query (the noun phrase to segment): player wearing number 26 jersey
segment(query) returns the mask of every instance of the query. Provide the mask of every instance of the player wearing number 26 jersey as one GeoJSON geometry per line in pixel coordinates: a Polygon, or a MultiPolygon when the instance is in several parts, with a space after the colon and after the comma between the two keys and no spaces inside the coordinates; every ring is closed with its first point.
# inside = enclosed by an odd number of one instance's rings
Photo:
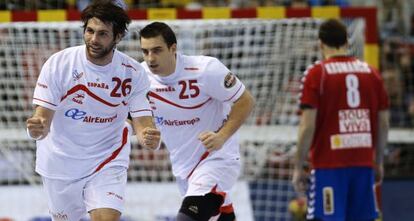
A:
{"type": "Polygon", "coordinates": [[[319,30],[320,46],[325,59],[308,68],[305,72],[300,102],[302,113],[299,131],[298,151],[294,169],[293,183],[297,192],[303,192],[305,175],[302,168],[307,152],[310,147],[311,176],[308,191],[308,219],[323,220],[373,220],[377,217],[374,195],[374,171],[376,172],[378,184],[383,176],[383,150],[386,143],[388,127],[388,97],[379,73],[365,62],[347,55],[347,39],[346,26],[334,19],[323,22],[319,30]]]}
{"type": "Polygon", "coordinates": [[[132,124],[137,132],[138,139],[144,146],[155,149],[159,142],[159,131],[155,128],[149,103],[146,97],[149,87],[149,80],[142,66],[133,59],[115,49],[116,44],[121,40],[130,21],[125,11],[109,1],[96,1],[82,12],[85,45],[67,48],[51,56],[43,66],[35,88],[33,102],[36,106],[33,116],[27,120],[28,135],[37,140],[36,171],[41,175],[51,215],[54,220],[80,220],[89,212],[92,220],[119,220],[124,203],[127,169],[129,162],[130,144],[128,139],[130,130],[125,121],[129,112],[132,117],[132,124]]]}
{"type": "Polygon", "coordinates": [[[151,83],[149,97],[154,113],[157,127],[161,132],[161,136],[169,152],[173,171],[184,199],[177,217],[177,221],[206,221],[219,214],[219,221],[231,221],[235,218],[230,198],[228,194],[238,178],[240,167],[240,157],[236,131],[247,117],[253,107],[253,99],[240,80],[216,58],[205,56],[187,56],[176,52],[177,43],[174,33],[167,24],[159,22],[154,22],[143,28],[140,32],[140,40],[145,62],[141,63],[148,70],[151,83]]]}

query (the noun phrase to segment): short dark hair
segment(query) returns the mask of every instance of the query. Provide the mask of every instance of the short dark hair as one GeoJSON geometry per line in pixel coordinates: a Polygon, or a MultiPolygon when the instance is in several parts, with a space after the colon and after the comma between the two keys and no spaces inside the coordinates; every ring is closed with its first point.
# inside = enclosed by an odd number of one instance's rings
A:
{"type": "Polygon", "coordinates": [[[94,1],[83,10],[81,14],[81,19],[84,23],[83,27],[85,32],[88,22],[91,18],[95,17],[105,23],[112,23],[113,28],[114,39],[119,33],[123,37],[126,33],[128,29],[127,27],[132,22],[125,10],[118,6],[112,3],[112,1],[104,0],[100,1],[94,1]]]}
{"type": "Polygon", "coordinates": [[[329,19],[325,21],[320,25],[318,36],[322,43],[327,45],[330,47],[339,48],[347,44],[347,27],[340,21],[336,19],[329,19]]]}
{"type": "Polygon", "coordinates": [[[166,24],[162,22],[154,22],[149,24],[139,31],[140,39],[141,41],[141,38],[151,38],[155,37],[162,36],[164,40],[168,47],[168,48],[177,43],[176,36],[173,30],[166,24]]]}

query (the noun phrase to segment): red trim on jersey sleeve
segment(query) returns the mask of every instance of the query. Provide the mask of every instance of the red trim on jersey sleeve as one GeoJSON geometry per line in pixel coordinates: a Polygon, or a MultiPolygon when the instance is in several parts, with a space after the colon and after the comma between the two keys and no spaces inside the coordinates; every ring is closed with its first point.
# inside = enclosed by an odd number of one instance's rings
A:
{"type": "Polygon", "coordinates": [[[183,106],[175,103],[155,93],[151,91],[147,94],[150,96],[154,98],[164,102],[172,105],[179,108],[186,109],[194,109],[198,108],[202,106],[212,99],[213,98],[208,98],[207,100],[200,104],[198,104],[194,106],[183,106]]]}
{"type": "Polygon", "coordinates": [[[148,111],[152,113],[152,110],[148,109],[141,109],[143,110],[130,111],[130,113],[136,113],[141,112],[148,111]]]}
{"type": "Polygon", "coordinates": [[[85,92],[90,96],[96,100],[108,106],[112,107],[116,107],[120,105],[121,104],[114,104],[110,103],[107,101],[101,98],[90,91],[85,85],[80,84],[75,86],[69,90],[68,91],[61,99],[62,102],[67,97],[72,94],[77,92],[77,91],[81,90],[85,92]]]}
{"type": "Polygon", "coordinates": [[[184,70],[195,71],[200,69],[196,67],[185,67],[184,70]]]}
{"type": "Polygon", "coordinates": [[[239,88],[237,90],[235,94],[228,99],[224,101],[226,102],[231,100],[235,97],[233,96],[236,96],[241,89],[243,85],[241,84],[239,88]]]}
{"type": "Polygon", "coordinates": [[[193,169],[192,169],[187,177],[187,179],[191,176],[197,167],[202,161],[208,157],[209,153],[207,150],[200,158],[199,162],[195,165],[193,169]]]}
{"type": "Polygon", "coordinates": [[[57,105],[44,100],[36,98],[33,98],[33,100],[35,100],[46,103],[47,104],[54,106],[58,106],[57,105]]]}
{"type": "Polygon", "coordinates": [[[117,157],[120,152],[127,142],[128,136],[128,129],[126,126],[123,131],[122,138],[122,142],[121,146],[114,151],[111,155],[111,156],[106,159],[98,166],[94,172],[95,173],[99,171],[101,169],[108,163],[117,157]]]}
{"type": "Polygon", "coordinates": [[[120,65],[122,65],[128,68],[131,68],[135,71],[137,71],[132,65],[123,63],[120,65]]]}

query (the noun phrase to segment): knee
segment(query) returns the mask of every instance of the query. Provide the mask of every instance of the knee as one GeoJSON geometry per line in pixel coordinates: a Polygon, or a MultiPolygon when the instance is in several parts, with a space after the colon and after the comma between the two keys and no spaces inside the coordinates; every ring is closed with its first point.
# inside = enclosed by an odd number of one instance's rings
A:
{"type": "Polygon", "coordinates": [[[98,208],[100,209],[96,209],[89,211],[90,215],[91,221],[119,221],[120,219],[121,213],[118,211],[114,209],[106,208],[98,208]]]}
{"type": "Polygon", "coordinates": [[[191,196],[185,197],[183,201],[179,212],[185,214],[195,220],[200,221],[207,221],[213,216],[217,215],[222,204],[224,200],[223,196],[211,193],[209,193],[203,196],[191,196]]]}
{"type": "Polygon", "coordinates": [[[218,221],[235,221],[236,219],[234,212],[230,212],[232,213],[221,213],[221,215],[219,217],[218,221]]]}
{"type": "Polygon", "coordinates": [[[230,205],[222,206],[220,209],[221,214],[220,215],[218,221],[235,221],[236,219],[236,218],[232,204],[228,204],[230,205]]]}

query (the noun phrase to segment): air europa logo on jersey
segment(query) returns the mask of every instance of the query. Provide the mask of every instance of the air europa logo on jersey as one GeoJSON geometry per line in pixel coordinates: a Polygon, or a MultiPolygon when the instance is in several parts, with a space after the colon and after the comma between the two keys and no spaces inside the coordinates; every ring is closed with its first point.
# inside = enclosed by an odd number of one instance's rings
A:
{"type": "Polygon", "coordinates": [[[53,216],[54,220],[63,221],[68,220],[68,215],[63,212],[64,211],[60,212],[55,212],[55,213],[50,211],[51,215],[53,216]]]}
{"type": "Polygon", "coordinates": [[[197,117],[189,120],[176,120],[164,119],[163,117],[159,117],[155,116],[156,122],[157,125],[174,126],[180,126],[193,125],[199,122],[200,120],[201,119],[197,117]]]}
{"type": "Polygon", "coordinates": [[[73,119],[74,120],[81,120],[86,123],[109,123],[113,122],[113,120],[117,118],[117,117],[116,113],[114,116],[108,117],[102,117],[92,116],[88,116],[86,112],[78,109],[77,108],[74,108],[70,109],[65,112],[65,116],[73,119]]]}

